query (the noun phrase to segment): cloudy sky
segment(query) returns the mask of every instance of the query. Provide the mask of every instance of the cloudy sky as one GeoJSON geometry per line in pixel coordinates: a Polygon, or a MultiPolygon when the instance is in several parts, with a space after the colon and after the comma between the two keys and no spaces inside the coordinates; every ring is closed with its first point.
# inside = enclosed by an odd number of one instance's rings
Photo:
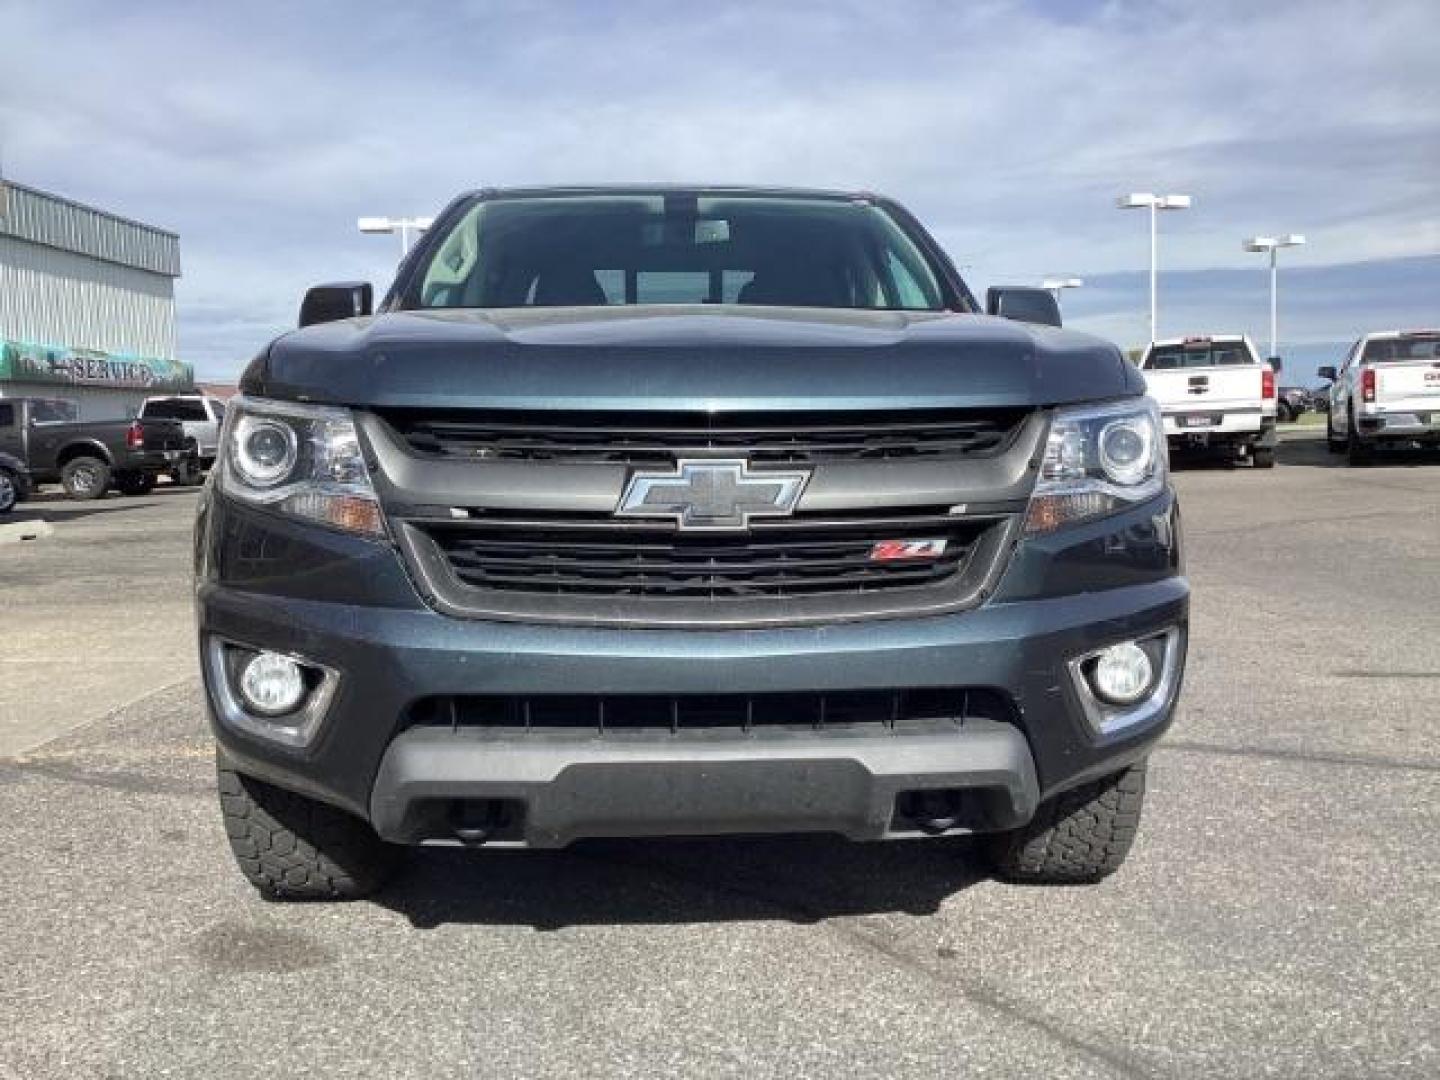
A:
{"type": "Polygon", "coordinates": [[[322,280],[365,278],[387,285],[399,242],[355,233],[359,214],[432,214],[457,192],[480,185],[641,179],[785,183],[880,190],[905,202],[935,231],[975,289],[1066,272],[1088,281],[1065,299],[1070,322],[1130,346],[1147,337],[1145,215],[1113,208],[1116,194],[1147,190],[1192,193],[1195,209],[1162,217],[1161,333],[1238,330],[1267,337],[1264,260],[1240,251],[1241,238],[1259,232],[1305,232],[1309,246],[1284,253],[1281,349],[1307,370],[1367,328],[1440,324],[1440,12],[1435,0],[1160,3],[1049,0],[754,2],[473,0],[469,3],[130,4],[0,0],[0,160],[8,177],[173,229],[181,234],[180,349],[205,377],[226,378],[292,319],[303,287],[322,280]]]}

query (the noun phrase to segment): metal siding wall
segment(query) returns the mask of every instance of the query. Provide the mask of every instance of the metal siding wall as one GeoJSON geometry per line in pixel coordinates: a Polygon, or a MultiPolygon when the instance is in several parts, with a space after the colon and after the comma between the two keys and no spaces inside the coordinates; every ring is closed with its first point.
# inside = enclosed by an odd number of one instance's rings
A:
{"type": "Polygon", "coordinates": [[[179,239],[173,234],[13,184],[7,184],[5,201],[0,204],[0,236],[7,235],[97,259],[172,277],[180,275],[179,239]]]}
{"type": "Polygon", "coordinates": [[[173,360],[176,352],[173,282],[169,277],[22,241],[8,236],[0,236],[0,338],[173,360]]]}

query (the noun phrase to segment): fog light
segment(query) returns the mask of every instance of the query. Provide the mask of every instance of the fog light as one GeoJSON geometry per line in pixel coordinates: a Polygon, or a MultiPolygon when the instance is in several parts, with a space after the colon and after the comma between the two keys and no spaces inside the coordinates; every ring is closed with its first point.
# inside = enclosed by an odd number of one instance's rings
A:
{"type": "Polygon", "coordinates": [[[302,667],[290,658],[275,653],[260,652],[246,662],[240,673],[238,689],[248,709],[265,716],[279,716],[295,711],[306,694],[306,681],[302,667]]]}
{"type": "Polygon", "coordinates": [[[1129,705],[1139,701],[1151,688],[1154,671],[1152,661],[1146,651],[1132,641],[1109,647],[1098,654],[1089,679],[1097,696],[1110,704],[1129,705]]]}

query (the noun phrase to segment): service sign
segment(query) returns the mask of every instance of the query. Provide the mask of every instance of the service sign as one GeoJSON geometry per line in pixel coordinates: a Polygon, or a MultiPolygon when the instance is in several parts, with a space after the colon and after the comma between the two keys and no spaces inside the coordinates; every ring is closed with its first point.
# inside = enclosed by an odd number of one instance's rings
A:
{"type": "Polygon", "coordinates": [[[193,388],[193,369],[183,362],[158,358],[123,356],[96,351],[0,340],[0,381],[21,382],[120,389],[183,391],[193,388]]]}

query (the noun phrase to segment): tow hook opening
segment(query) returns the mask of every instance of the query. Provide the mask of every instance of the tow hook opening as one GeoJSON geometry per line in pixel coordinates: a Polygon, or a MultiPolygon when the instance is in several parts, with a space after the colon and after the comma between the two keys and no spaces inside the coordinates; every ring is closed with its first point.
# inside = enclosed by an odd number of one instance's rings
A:
{"type": "Polygon", "coordinates": [[[908,825],[930,835],[937,835],[956,829],[968,829],[973,827],[973,801],[966,792],[960,789],[933,789],[902,792],[897,798],[896,808],[900,826],[908,825]]]}
{"type": "Polygon", "coordinates": [[[458,799],[450,801],[446,814],[446,822],[449,833],[463,845],[477,846],[493,840],[511,838],[516,834],[523,816],[523,804],[517,800],[503,799],[458,799]]]}

